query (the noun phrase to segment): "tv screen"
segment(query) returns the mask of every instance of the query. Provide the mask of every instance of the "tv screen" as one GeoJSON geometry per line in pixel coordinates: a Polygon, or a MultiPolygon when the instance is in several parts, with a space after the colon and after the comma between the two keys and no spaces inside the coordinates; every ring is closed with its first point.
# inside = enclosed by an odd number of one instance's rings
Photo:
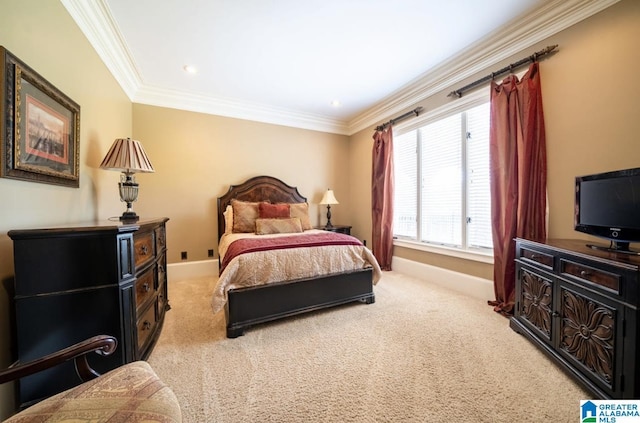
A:
{"type": "MultiPolygon", "coordinates": [[[[575,230],[607,239],[613,242],[609,249],[628,251],[628,243],[640,242],[640,168],[636,168],[576,177],[575,192],[575,230]]],[[[597,246],[589,245],[594,248],[597,246]]]]}

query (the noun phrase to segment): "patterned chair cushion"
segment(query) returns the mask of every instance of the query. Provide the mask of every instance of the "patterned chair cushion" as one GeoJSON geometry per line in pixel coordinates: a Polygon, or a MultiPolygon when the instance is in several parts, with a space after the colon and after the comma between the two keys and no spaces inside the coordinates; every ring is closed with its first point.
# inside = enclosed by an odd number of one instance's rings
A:
{"type": "Polygon", "coordinates": [[[6,423],[47,422],[89,423],[112,422],[139,422],[176,423],[182,421],[180,406],[173,391],[160,380],[150,366],[145,361],[137,361],[117,368],[99,377],[44,400],[24,410],[5,421],[6,423]]]}

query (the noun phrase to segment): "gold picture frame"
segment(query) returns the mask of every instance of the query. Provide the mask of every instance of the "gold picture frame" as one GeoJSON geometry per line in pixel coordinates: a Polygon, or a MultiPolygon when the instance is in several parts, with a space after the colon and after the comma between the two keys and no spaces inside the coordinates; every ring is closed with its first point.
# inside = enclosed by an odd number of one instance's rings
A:
{"type": "Polygon", "coordinates": [[[79,188],[79,144],[80,106],[6,49],[0,45],[0,82],[1,90],[0,113],[1,119],[0,148],[2,160],[0,167],[0,177],[79,188]]]}

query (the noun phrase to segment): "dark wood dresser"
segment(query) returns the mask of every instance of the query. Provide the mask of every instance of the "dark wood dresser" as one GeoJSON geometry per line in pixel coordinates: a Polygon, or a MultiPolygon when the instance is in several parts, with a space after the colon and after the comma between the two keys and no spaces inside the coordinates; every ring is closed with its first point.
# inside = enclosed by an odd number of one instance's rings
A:
{"type": "Polygon", "coordinates": [[[552,240],[542,243],[516,239],[516,302],[514,314],[510,322],[511,328],[527,337],[547,354],[598,399],[640,399],[640,369],[637,357],[640,329],[638,322],[638,308],[640,304],[640,257],[621,253],[612,253],[588,248],[585,240],[552,240]]]}
{"type": "MultiPolygon", "coordinates": [[[[118,339],[117,351],[108,357],[88,356],[92,366],[101,373],[130,362],[147,358],[160,334],[166,310],[168,310],[166,264],[166,217],[129,223],[112,221],[47,228],[12,230],[7,233],[14,243],[15,281],[15,320],[18,360],[24,363],[99,334],[112,335],[118,339]]],[[[75,374],[73,363],[67,363],[56,368],[21,379],[18,385],[17,402],[22,407],[80,383],[75,374]]]]}

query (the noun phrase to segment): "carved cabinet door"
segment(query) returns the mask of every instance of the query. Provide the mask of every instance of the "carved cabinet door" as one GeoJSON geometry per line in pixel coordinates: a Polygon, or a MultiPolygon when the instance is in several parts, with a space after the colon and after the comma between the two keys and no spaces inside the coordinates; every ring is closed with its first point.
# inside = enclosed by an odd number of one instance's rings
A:
{"type": "Polygon", "coordinates": [[[552,318],[554,299],[554,278],[542,272],[523,266],[518,265],[517,270],[519,274],[516,282],[518,286],[516,290],[516,307],[515,314],[517,318],[531,330],[535,332],[539,338],[552,345],[554,331],[552,318]]]}
{"type": "Polygon", "coordinates": [[[614,302],[591,292],[586,293],[581,289],[571,284],[560,281],[558,296],[559,325],[558,334],[558,351],[575,366],[580,368],[590,379],[615,398],[615,392],[620,389],[619,377],[618,373],[623,369],[615,369],[615,363],[622,363],[622,355],[623,325],[623,310],[617,309],[614,302]]]}

